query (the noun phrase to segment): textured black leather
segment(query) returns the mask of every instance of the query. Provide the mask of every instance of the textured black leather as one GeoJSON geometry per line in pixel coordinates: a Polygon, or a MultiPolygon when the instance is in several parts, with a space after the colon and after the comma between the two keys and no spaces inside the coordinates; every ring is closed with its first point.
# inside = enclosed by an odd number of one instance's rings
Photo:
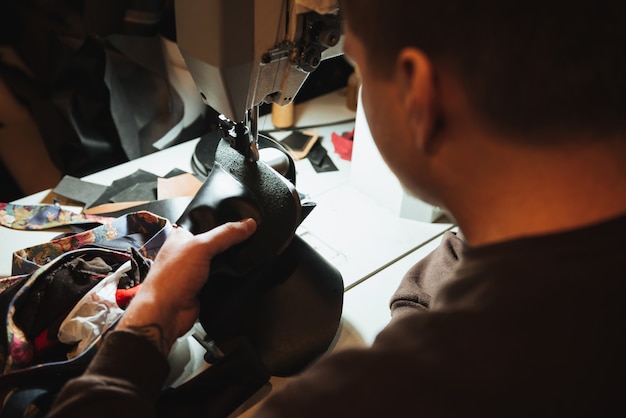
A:
{"type": "Polygon", "coordinates": [[[294,185],[262,161],[250,162],[225,142],[221,141],[217,148],[213,167],[203,184],[181,217],[176,223],[194,234],[202,233],[229,221],[236,221],[249,217],[254,218],[257,223],[257,231],[249,240],[228,250],[214,259],[211,267],[213,275],[227,275],[233,277],[241,277],[271,260],[287,247],[302,219],[302,206],[294,185]]]}

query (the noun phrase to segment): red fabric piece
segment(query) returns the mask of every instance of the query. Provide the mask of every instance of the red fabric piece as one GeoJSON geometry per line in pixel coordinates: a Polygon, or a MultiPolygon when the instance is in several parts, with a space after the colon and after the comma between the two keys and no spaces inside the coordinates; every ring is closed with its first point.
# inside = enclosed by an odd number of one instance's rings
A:
{"type": "Polygon", "coordinates": [[[116,294],[116,302],[120,308],[125,309],[128,305],[139,289],[141,284],[128,289],[117,289],[116,294]]]}
{"type": "Polygon", "coordinates": [[[48,337],[48,329],[43,330],[35,339],[34,344],[35,348],[34,349],[36,355],[41,355],[54,346],[58,344],[59,341],[55,338],[50,340],[48,337]]]}
{"type": "Polygon", "coordinates": [[[354,130],[350,131],[352,132],[347,132],[340,135],[333,132],[331,136],[332,142],[334,146],[336,152],[342,159],[346,160],[351,161],[351,159],[353,144],[354,130]]]}

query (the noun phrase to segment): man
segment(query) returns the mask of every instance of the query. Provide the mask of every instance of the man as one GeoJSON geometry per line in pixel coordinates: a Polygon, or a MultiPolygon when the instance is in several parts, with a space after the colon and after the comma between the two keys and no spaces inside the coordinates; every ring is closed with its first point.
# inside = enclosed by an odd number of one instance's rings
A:
{"type": "MultiPolygon", "coordinates": [[[[519,1],[343,0],[342,8],[346,21],[345,52],[361,69],[363,106],[380,153],[406,188],[420,198],[449,210],[466,237],[461,260],[451,280],[439,291],[428,311],[402,312],[382,331],[370,349],[346,349],[325,357],[268,399],[258,412],[258,417],[399,416],[623,416],[626,412],[623,396],[626,389],[626,302],[626,246],[622,237],[626,229],[626,10],[624,1],[519,1]]],[[[194,295],[206,273],[206,265],[196,262],[181,272],[175,264],[178,260],[202,260],[250,235],[254,223],[247,221],[194,237],[177,230],[162,249],[143,290],[131,304],[117,331],[111,332],[88,373],[68,386],[56,401],[54,416],[94,416],[109,407],[108,416],[147,416],[154,413],[153,405],[166,371],[163,358],[175,338],[190,326],[197,309],[194,295]],[[123,344],[140,346],[145,355],[123,360],[117,352],[123,344]],[[173,274],[190,285],[172,297],[167,280],[173,274]],[[157,308],[167,299],[163,313],[157,308]]]]}

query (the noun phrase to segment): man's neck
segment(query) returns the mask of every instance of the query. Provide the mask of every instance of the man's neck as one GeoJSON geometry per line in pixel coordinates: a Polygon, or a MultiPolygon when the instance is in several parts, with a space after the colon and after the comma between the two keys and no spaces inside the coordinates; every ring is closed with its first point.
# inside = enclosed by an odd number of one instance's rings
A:
{"type": "Polygon", "coordinates": [[[479,246],[529,236],[546,234],[579,228],[626,214],[626,146],[620,144],[614,147],[576,146],[571,147],[533,150],[525,149],[507,150],[500,160],[493,154],[485,159],[485,166],[475,178],[475,187],[467,187],[455,196],[450,196],[450,208],[471,246],[479,246]]]}

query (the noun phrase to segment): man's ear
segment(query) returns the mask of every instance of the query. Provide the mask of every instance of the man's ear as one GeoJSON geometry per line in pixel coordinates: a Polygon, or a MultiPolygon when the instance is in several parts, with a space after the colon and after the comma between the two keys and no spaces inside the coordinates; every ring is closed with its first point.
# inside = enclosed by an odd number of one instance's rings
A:
{"type": "Polygon", "coordinates": [[[404,48],[399,54],[397,60],[397,75],[404,88],[403,96],[403,105],[406,111],[411,131],[421,150],[428,152],[433,148],[437,123],[439,119],[437,90],[433,64],[429,57],[420,50],[415,48],[404,48]]]}

